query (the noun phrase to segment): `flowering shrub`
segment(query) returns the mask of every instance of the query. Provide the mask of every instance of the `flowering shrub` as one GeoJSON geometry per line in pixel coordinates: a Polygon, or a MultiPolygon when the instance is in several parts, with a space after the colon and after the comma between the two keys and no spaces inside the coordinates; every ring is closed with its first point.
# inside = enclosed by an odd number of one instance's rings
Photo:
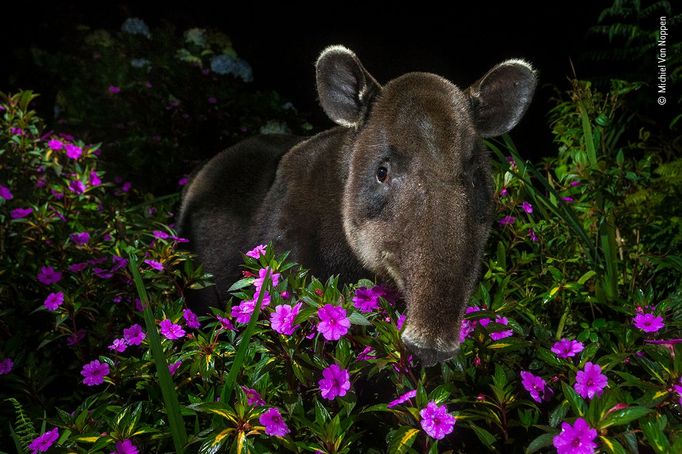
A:
{"type": "Polygon", "coordinates": [[[80,136],[93,143],[102,143],[102,159],[108,171],[132,181],[147,190],[171,192],[176,190],[176,182],[198,163],[239,140],[258,133],[305,133],[311,126],[303,121],[293,106],[274,92],[259,91],[252,87],[253,74],[250,65],[238,56],[228,36],[210,29],[194,28],[180,32],[168,23],[152,29],[140,18],[128,18],[118,30],[111,31],[81,26],[74,32],[61,51],[56,53],[36,49],[32,51],[37,67],[33,69],[42,72],[58,90],[54,99],[54,127],[80,136]],[[151,171],[157,178],[147,178],[151,171]]]}
{"type": "MultiPolygon", "coordinates": [[[[183,291],[205,285],[206,278],[177,246],[183,242],[168,225],[168,199],[154,200],[112,181],[98,167],[97,148],[69,137],[46,132],[28,107],[32,94],[23,93],[0,100],[0,167],[1,284],[0,397],[12,404],[1,407],[13,430],[0,436],[22,451],[39,452],[59,447],[76,452],[220,451],[273,452],[538,452],[676,452],[681,449],[682,351],[679,258],[632,239],[621,203],[649,179],[636,162],[597,151],[594,129],[599,131],[599,105],[575,94],[580,128],[593,127],[592,134],[557,136],[566,146],[545,175],[519,157],[510,140],[489,144],[496,154],[499,224],[490,243],[483,279],[472,299],[460,332],[461,350],[455,358],[434,368],[421,368],[399,340],[406,307],[392,290],[367,280],[341,286],[336,276],[323,283],[268,244],[244,251],[244,277],[232,286],[228,302],[201,315],[184,305],[183,291]],[[631,181],[622,194],[602,198],[608,178],[631,181]]],[[[573,129],[574,111],[556,120],[573,129]]]]}

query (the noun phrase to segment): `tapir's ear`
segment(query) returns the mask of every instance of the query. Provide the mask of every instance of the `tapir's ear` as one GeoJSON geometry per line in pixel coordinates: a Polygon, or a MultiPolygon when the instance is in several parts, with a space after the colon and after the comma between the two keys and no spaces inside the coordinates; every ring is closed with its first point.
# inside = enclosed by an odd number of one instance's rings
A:
{"type": "Polygon", "coordinates": [[[332,46],[325,49],[321,54],[316,63],[316,70],[317,90],[321,105],[327,115],[337,124],[347,127],[357,127],[363,123],[374,97],[380,92],[381,88],[374,78],[368,73],[354,53],[343,46],[332,46]]]}
{"type": "Polygon", "coordinates": [[[498,64],[467,90],[472,107],[476,129],[482,137],[492,137],[501,135],[511,130],[520,120],[525,113],[532,99],[537,83],[536,74],[530,64],[522,60],[513,59],[498,64]]]}

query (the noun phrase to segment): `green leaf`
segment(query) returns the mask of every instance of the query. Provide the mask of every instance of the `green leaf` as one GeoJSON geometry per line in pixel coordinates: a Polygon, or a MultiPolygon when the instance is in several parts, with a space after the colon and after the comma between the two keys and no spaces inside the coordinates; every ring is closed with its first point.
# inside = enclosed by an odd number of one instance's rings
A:
{"type": "Polygon", "coordinates": [[[348,318],[352,324],[366,326],[371,326],[372,324],[365,316],[358,312],[353,312],[348,318]]]}
{"type": "Polygon", "coordinates": [[[166,358],[162,348],[158,330],[152,310],[151,304],[138,269],[137,260],[133,247],[128,249],[129,261],[129,268],[133,277],[137,292],[144,308],[144,317],[149,343],[152,353],[167,415],[176,452],[182,454],[187,441],[187,437],[175,386],[170,375],[166,358]]]}
{"type": "Polygon", "coordinates": [[[413,444],[420,430],[411,427],[403,426],[388,433],[387,437],[388,445],[388,452],[394,453],[398,454],[408,452],[409,449],[413,444]]]}
{"type": "Polygon", "coordinates": [[[495,436],[485,429],[478,426],[476,424],[470,423],[469,426],[474,431],[478,438],[485,446],[489,448],[493,446],[493,445],[497,440],[495,436]]]}
{"type": "Polygon", "coordinates": [[[607,453],[620,454],[628,454],[624,448],[616,439],[604,436],[600,436],[599,439],[601,443],[599,444],[605,449],[607,453]]]}
{"type": "Polygon", "coordinates": [[[664,415],[659,415],[654,418],[650,418],[640,422],[640,426],[650,446],[655,450],[657,454],[665,454],[673,452],[671,449],[670,443],[664,432],[665,427],[667,424],[667,419],[664,415]]]}
{"type": "Polygon", "coordinates": [[[230,293],[237,290],[251,286],[255,280],[254,276],[253,277],[245,278],[240,280],[236,282],[228,289],[228,293],[230,293]]]}
{"type": "Polygon", "coordinates": [[[553,438],[556,435],[551,433],[547,433],[541,435],[537,437],[527,446],[526,450],[526,454],[531,454],[536,452],[542,449],[547,447],[552,446],[553,438]]]}
{"type": "Polygon", "coordinates": [[[586,412],[587,407],[584,401],[576,392],[572,387],[568,385],[564,382],[562,382],[562,387],[564,395],[574,412],[579,416],[584,416],[586,412]]]}
{"type": "Polygon", "coordinates": [[[634,406],[623,409],[614,411],[603,420],[599,426],[602,429],[618,425],[624,425],[636,420],[649,413],[652,409],[640,406],[634,406]]]}

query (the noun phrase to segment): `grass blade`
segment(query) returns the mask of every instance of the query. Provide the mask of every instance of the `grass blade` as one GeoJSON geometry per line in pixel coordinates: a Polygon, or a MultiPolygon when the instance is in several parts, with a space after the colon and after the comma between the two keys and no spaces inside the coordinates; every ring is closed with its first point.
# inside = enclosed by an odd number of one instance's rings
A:
{"type": "Polygon", "coordinates": [[[235,359],[229,372],[221,393],[221,402],[228,403],[235,385],[237,375],[242,368],[243,361],[249,344],[250,338],[254,332],[266,288],[269,285],[271,277],[271,271],[269,267],[267,270],[257,302],[246,329],[242,337],[235,359]]]}
{"type": "Polygon", "coordinates": [[[183,453],[187,438],[183,419],[181,415],[180,406],[176,391],[169,372],[167,362],[161,346],[161,342],[147,293],[138,270],[137,259],[134,253],[129,250],[129,267],[131,271],[139,297],[144,307],[144,316],[147,333],[152,354],[155,364],[160,387],[162,394],[171,432],[175,447],[176,453],[183,453]]]}

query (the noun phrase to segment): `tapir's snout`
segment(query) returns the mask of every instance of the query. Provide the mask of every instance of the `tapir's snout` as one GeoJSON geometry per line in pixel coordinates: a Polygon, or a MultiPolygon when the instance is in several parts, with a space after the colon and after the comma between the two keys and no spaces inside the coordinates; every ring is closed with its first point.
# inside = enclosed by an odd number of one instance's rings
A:
{"type": "Polygon", "coordinates": [[[454,357],[457,353],[459,349],[459,345],[456,341],[455,334],[453,334],[453,338],[448,342],[431,342],[427,339],[417,336],[414,331],[407,328],[401,337],[405,346],[419,359],[423,366],[428,367],[432,366],[438,363],[446,361],[454,357]]]}

